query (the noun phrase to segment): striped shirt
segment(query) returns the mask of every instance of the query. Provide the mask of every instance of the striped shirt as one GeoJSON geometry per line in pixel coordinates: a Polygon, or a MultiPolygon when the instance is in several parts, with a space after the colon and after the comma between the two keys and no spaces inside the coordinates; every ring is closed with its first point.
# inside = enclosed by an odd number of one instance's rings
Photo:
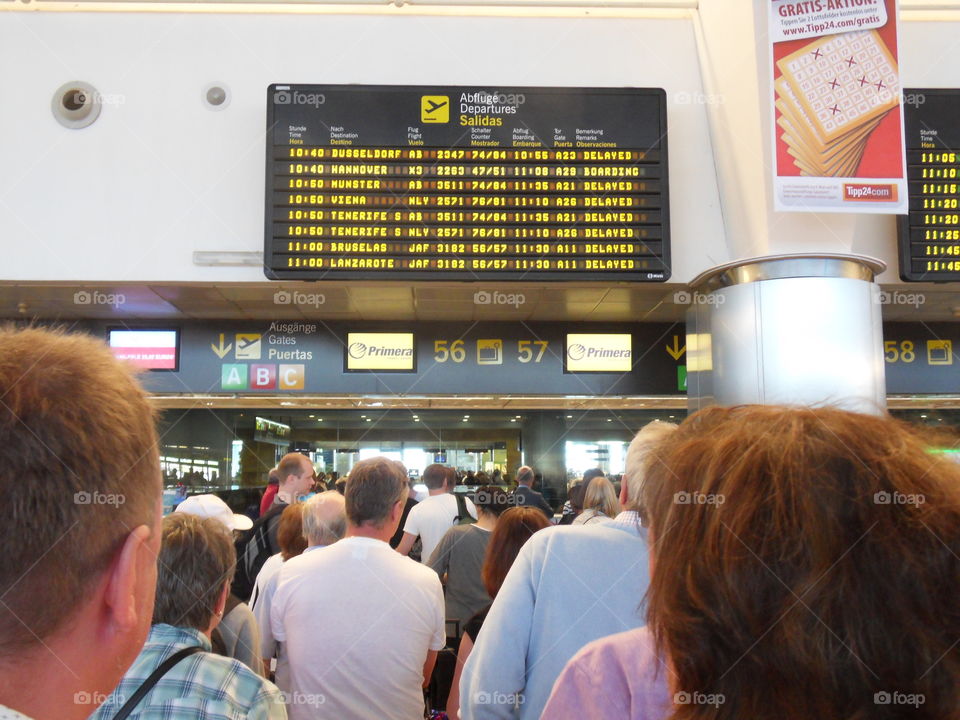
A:
{"type": "Polygon", "coordinates": [[[152,626],[144,648],[114,690],[91,716],[89,720],[110,720],[148,677],[165,659],[183,648],[201,646],[207,652],[197,653],[182,660],[166,673],[130,714],[131,720],[286,720],[287,714],[280,691],[239,661],[210,653],[211,646],[208,637],[196,629],[157,624],[152,626]]]}

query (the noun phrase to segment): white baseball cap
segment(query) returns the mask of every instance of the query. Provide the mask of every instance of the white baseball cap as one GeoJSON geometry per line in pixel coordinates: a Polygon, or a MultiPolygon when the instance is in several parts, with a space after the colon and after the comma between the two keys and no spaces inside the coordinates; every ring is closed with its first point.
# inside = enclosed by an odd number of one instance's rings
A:
{"type": "Polygon", "coordinates": [[[185,513],[205,518],[213,518],[218,520],[231,530],[246,530],[252,528],[253,522],[248,516],[234,513],[220,497],[212,494],[205,494],[188,497],[176,507],[176,511],[185,513]]]}

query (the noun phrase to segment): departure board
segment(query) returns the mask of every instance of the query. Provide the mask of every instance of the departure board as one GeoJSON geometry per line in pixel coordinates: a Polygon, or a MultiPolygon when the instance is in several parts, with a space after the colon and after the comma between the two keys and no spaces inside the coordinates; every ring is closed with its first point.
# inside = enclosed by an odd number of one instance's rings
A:
{"type": "Polygon", "coordinates": [[[665,93],[662,89],[316,85],[272,85],[268,88],[268,114],[264,270],[269,279],[581,280],[666,281],[670,274],[665,93]]]}
{"type": "Polygon", "coordinates": [[[909,89],[904,91],[904,107],[909,194],[909,215],[899,217],[898,228],[901,278],[906,281],[942,282],[960,280],[960,89],[909,89]]]}

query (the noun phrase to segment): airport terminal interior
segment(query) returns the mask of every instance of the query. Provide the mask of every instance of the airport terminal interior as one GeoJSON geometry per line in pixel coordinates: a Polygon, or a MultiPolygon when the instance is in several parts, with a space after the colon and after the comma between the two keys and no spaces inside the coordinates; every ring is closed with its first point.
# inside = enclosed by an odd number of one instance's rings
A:
{"type": "MultiPolygon", "coordinates": [[[[276,543],[284,517],[304,532],[287,531],[305,555],[300,567],[384,553],[390,589],[426,589],[366,619],[386,648],[392,633],[428,626],[363,677],[367,664],[382,660],[379,645],[353,665],[313,654],[340,641],[319,639],[292,672],[332,672],[317,710],[285,694],[268,720],[419,719],[421,688],[431,718],[538,720],[564,665],[587,644],[630,634],[634,645],[579,661],[601,663],[567,680],[587,677],[599,697],[578,707],[561,683],[543,720],[629,716],[605,705],[609,683],[655,682],[635,671],[663,663],[661,650],[739,647],[724,633],[671,645],[643,630],[679,607],[689,614],[673,624],[699,628],[693,596],[749,556],[744,550],[694,533],[721,525],[710,518],[649,549],[647,531],[704,510],[626,479],[628,446],[652,421],[680,424],[720,408],[838,408],[873,430],[876,448],[899,439],[915,450],[909,469],[888,475],[838,446],[836,432],[795,464],[809,471],[809,457],[837,451],[819,475],[789,488],[771,471],[769,504],[753,486],[737,498],[761,520],[739,529],[770,553],[761,571],[705,592],[703,616],[716,621],[756,586],[783,604],[767,665],[757,653],[766,632],[730,663],[736,688],[819,710],[778,716],[907,718],[908,686],[884,687],[892,663],[916,653],[931,673],[915,681],[928,690],[928,712],[919,718],[956,719],[960,641],[930,628],[943,620],[956,628],[956,531],[926,537],[922,560],[881,553],[929,519],[956,517],[952,489],[924,474],[917,484],[943,501],[923,507],[921,523],[896,523],[914,510],[890,502],[887,487],[851,512],[855,488],[916,479],[909,473],[926,461],[949,475],[960,460],[960,0],[0,0],[0,325],[57,328],[93,337],[133,367],[156,416],[166,528],[187,496],[212,496],[239,551],[205,590],[219,589],[188,644],[208,649],[214,628],[239,605],[285,601],[307,575],[287,571],[291,550],[276,543]],[[404,530],[423,505],[454,483],[443,538],[473,520],[466,495],[485,532],[508,505],[536,505],[515,486],[518,475],[533,480],[541,504],[514,527],[512,556],[475,553],[472,581],[484,602],[452,614],[449,582],[455,572],[424,573],[384,544],[427,564],[440,540],[404,530]],[[598,468],[611,482],[594,482],[619,538],[577,548],[563,561],[564,529],[549,526],[577,522],[592,474],[598,468]],[[778,625],[804,599],[852,621],[828,637],[826,621],[778,625]],[[401,498],[389,505],[348,486],[381,472],[401,498]],[[382,712],[347,710],[400,688],[414,711],[394,714],[394,697],[382,712]],[[521,680],[493,689],[477,682],[513,670],[500,653],[516,646],[521,680]],[[345,505],[336,531],[300,506],[345,505]],[[334,492],[312,499],[299,453],[334,492]],[[872,588],[858,571],[901,582],[899,595],[872,588]],[[848,677],[881,699],[856,704],[845,693],[848,677]],[[261,497],[285,456],[288,472],[275,499],[261,497]],[[851,661],[841,678],[821,674],[823,656],[851,661]],[[778,662],[797,647],[817,658],[783,670],[778,662]],[[807,545],[802,511],[828,528],[807,545]],[[687,581],[674,597],[651,568],[687,581]],[[937,683],[951,710],[937,715],[930,684],[937,683]],[[901,628],[890,609],[923,607],[901,628]],[[887,422],[889,415],[917,429],[922,441],[887,422]],[[822,479],[838,481],[820,495],[802,495],[822,479]],[[877,670],[847,657],[866,648],[877,670]],[[277,581],[256,584],[268,560],[277,581]]],[[[105,600],[83,617],[134,616],[153,589],[138,569],[155,538],[134,521],[105,600]]],[[[271,615],[256,618],[272,645],[235,671],[269,693],[303,689],[291,674],[288,653],[302,637],[271,615]]],[[[384,593],[361,585],[364,573],[348,567],[299,627],[340,632],[384,593]]],[[[779,438],[753,420],[749,464],[729,449],[676,481],[734,483],[748,475],[741,464],[780,468],[779,438]]],[[[0,683],[0,717],[81,720],[96,708],[42,714],[39,691],[16,706],[17,680],[0,683]]],[[[7,662],[6,609],[38,604],[0,586],[0,665],[7,662]]],[[[676,706],[704,697],[679,685],[656,685],[676,706]]],[[[749,719],[738,711],[686,709],[675,716],[749,719]]],[[[679,473],[711,455],[673,457],[679,473]]],[[[738,642],[766,621],[751,617],[738,642]]]]}

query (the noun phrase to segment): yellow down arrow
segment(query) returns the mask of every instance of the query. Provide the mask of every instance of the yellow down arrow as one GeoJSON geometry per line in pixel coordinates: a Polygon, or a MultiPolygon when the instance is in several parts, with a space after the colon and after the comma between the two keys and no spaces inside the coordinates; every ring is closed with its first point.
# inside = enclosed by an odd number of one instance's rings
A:
{"type": "Polygon", "coordinates": [[[228,352],[229,353],[233,346],[231,343],[224,346],[224,342],[225,338],[223,332],[219,336],[219,348],[217,345],[211,344],[211,348],[216,355],[222,360],[228,352]]]}
{"type": "Polygon", "coordinates": [[[674,360],[678,360],[686,351],[686,345],[680,346],[679,336],[675,335],[673,337],[673,344],[671,348],[670,344],[666,346],[666,351],[674,360]]]}

